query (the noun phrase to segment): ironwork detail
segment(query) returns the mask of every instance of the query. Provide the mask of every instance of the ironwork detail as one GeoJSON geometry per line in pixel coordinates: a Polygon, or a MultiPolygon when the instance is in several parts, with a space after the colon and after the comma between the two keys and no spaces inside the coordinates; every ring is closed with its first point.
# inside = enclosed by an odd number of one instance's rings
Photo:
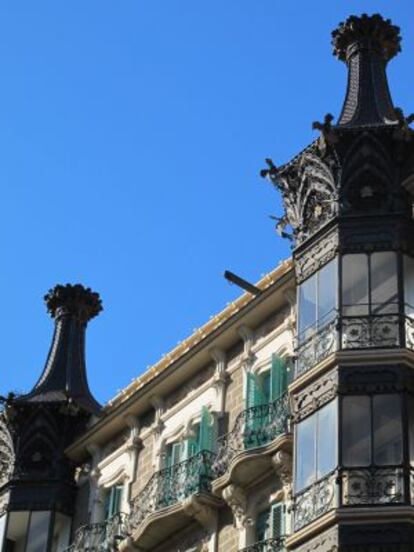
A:
{"type": "Polygon", "coordinates": [[[72,544],[63,552],[113,552],[118,550],[118,543],[127,536],[127,515],[123,513],[117,513],[108,520],[98,523],[91,524],[80,527],[76,532],[72,544]]]}
{"type": "Polygon", "coordinates": [[[289,429],[289,417],[290,413],[288,395],[287,393],[272,402],[262,405],[251,407],[241,412],[236,419],[233,429],[228,433],[218,438],[217,447],[217,456],[213,466],[214,477],[219,477],[225,473],[233,458],[239,453],[243,451],[264,446],[281,435],[287,433],[289,429]]]}
{"type": "Polygon", "coordinates": [[[284,537],[268,539],[250,545],[244,548],[239,552],[281,552],[285,550],[285,540],[284,537]]]}
{"type": "Polygon", "coordinates": [[[13,473],[15,461],[14,448],[12,439],[4,412],[0,408],[0,488],[9,481],[13,473]]]}
{"type": "Polygon", "coordinates": [[[336,231],[317,241],[311,248],[307,250],[295,259],[295,269],[297,282],[300,283],[310,276],[335,257],[338,249],[338,245],[339,239],[336,231]]]}
{"type": "Polygon", "coordinates": [[[411,318],[406,316],[405,319],[405,346],[410,349],[414,350],[414,320],[411,318]]]}
{"type": "Polygon", "coordinates": [[[295,373],[295,377],[298,377],[312,368],[338,349],[337,316],[335,319],[327,323],[321,328],[315,331],[309,338],[298,344],[296,351],[297,355],[297,359],[295,373]]]}
{"type": "Polygon", "coordinates": [[[400,347],[399,319],[399,315],[372,315],[368,316],[342,317],[342,349],[348,349],[386,347],[400,347]]]}
{"type": "Polygon", "coordinates": [[[331,473],[311,486],[297,494],[294,498],[294,531],[297,531],[303,527],[335,507],[337,499],[337,473],[331,473]]]}
{"type": "Polygon", "coordinates": [[[363,505],[400,504],[405,502],[404,493],[404,470],[400,467],[370,467],[366,468],[347,469],[342,472],[342,501],[343,505],[363,505]]]}
{"type": "Polygon", "coordinates": [[[154,474],[143,489],[131,502],[131,513],[127,521],[128,531],[131,532],[137,528],[147,516],[162,509],[173,505],[192,495],[204,492],[210,492],[211,482],[213,478],[212,467],[215,458],[215,454],[207,450],[203,450],[184,461],[159,471],[154,474]]]}

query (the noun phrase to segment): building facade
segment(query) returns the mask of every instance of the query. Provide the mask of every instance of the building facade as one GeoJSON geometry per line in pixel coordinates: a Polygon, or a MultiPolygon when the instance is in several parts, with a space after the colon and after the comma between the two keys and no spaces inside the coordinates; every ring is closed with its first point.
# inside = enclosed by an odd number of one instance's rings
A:
{"type": "Polygon", "coordinates": [[[348,66],[348,82],[343,109],[335,125],[330,114],[314,126],[321,135],[290,162],[277,168],[270,159],[263,173],[283,196],[285,213],[277,225],[282,235],[292,240],[293,257],[283,263],[161,359],[101,408],[94,400],[87,385],[84,358],[85,325],[102,309],[98,295],[80,286],[58,286],[46,296],[47,306],[57,325],[43,376],[29,395],[5,397],[0,420],[0,542],[4,552],[152,551],[157,552],[324,552],[340,550],[352,552],[394,552],[414,550],[414,223],[414,141],[409,118],[393,105],[386,78],[386,65],[400,50],[399,29],[378,15],[347,18],[333,33],[334,54],[348,66]]]}

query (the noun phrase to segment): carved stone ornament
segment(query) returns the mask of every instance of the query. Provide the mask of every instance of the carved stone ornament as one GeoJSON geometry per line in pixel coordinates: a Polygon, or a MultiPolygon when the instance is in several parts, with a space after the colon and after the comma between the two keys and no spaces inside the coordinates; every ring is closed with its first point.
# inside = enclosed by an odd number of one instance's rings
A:
{"type": "Polygon", "coordinates": [[[13,474],[15,459],[12,437],[8,428],[6,418],[3,412],[0,411],[0,488],[8,482],[13,474]]]}
{"type": "Polygon", "coordinates": [[[298,422],[318,409],[331,400],[336,396],[338,388],[338,371],[335,369],[322,376],[317,380],[296,394],[292,396],[292,409],[293,419],[296,424],[298,422]]]}
{"type": "Polygon", "coordinates": [[[315,537],[301,546],[295,549],[295,552],[336,552],[338,549],[339,540],[337,527],[334,527],[315,537]]]}
{"type": "Polygon", "coordinates": [[[272,463],[275,470],[282,483],[284,495],[284,499],[288,501],[291,497],[292,477],[292,458],[291,454],[285,451],[281,450],[272,456],[272,463]]]}
{"type": "Polygon", "coordinates": [[[338,249],[338,233],[334,232],[321,239],[311,248],[306,251],[295,259],[296,278],[299,284],[306,279],[328,262],[334,258],[338,249]]]}
{"type": "Polygon", "coordinates": [[[233,484],[229,484],[223,491],[223,498],[228,505],[232,511],[234,518],[236,527],[240,530],[248,526],[253,525],[254,521],[247,515],[247,498],[245,493],[243,489],[233,484]]]}

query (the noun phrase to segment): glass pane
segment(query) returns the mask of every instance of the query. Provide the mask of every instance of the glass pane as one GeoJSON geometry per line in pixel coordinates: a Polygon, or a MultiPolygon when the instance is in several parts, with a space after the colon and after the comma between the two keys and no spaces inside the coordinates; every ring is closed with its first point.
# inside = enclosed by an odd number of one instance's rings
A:
{"type": "Polygon", "coordinates": [[[0,516],[0,550],[3,550],[3,543],[5,535],[6,522],[7,518],[6,514],[2,514],[4,515],[0,516]]]}
{"type": "Polygon", "coordinates": [[[335,315],[337,303],[336,297],[337,283],[337,261],[335,258],[319,271],[318,276],[318,310],[317,315],[318,323],[318,327],[320,327],[331,320],[335,315]]]}
{"type": "Polygon", "coordinates": [[[315,457],[316,423],[316,415],[313,415],[298,424],[297,429],[296,460],[296,478],[295,491],[297,492],[313,483],[315,479],[315,457]]]}
{"type": "Polygon", "coordinates": [[[299,336],[303,339],[307,337],[311,332],[316,321],[316,276],[314,275],[299,286],[299,336]]]}
{"type": "Polygon", "coordinates": [[[348,467],[359,466],[365,466],[371,464],[371,421],[370,398],[367,396],[348,396],[343,398],[342,403],[342,448],[343,464],[348,467]]]}
{"type": "Polygon", "coordinates": [[[375,314],[393,313],[398,312],[397,267],[397,257],[395,252],[382,252],[380,253],[375,253],[371,255],[371,301],[372,305],[371,312],[375,314]]]}
{"type": "Polygon", "coordinates": [[[350,316],[355,315],[355,316],[368,314],[368,257],[364,254],[344,255],[342,261],[342,292],[343,314],[350,316]]]}
{"type": "Polygon", "coordinates": [[[7,527],[6,542],[5,541],[6,550],[19,550],[24,551],[27,537],[27,533],[29,520],[29,512],[11,512],[9,516],[7,527]]]}
{"type": "Polygon", "coordinates": [[[317,480],[335,469],[337,465],[337,401],[335,400],[330,403],[321,409],[318,413],[317,444],[317,470],[316,472],[317,480]]]}
{"type": "Polygon", "coordinates": [[[414,259],[408,256],[404,256],[404,291],[405,311],[408,316],[414,317],[414,259]]]}
{"type": "Polygon", "coordinates": [[[409,448],[410,462],[413,467],[414,465],[414,396],[410,395],[408,398],[408,417],[409,439],[409,448]]]}
{"type": "Polygon", "coordinates": [[[30,518],[29,534],[27,543],[26,552],[45,552],[47,549],[47,544],[48,540],[50,519],[51,513],[48,511],[40,511],[38,512],[32,512],[30,518]]]}
{"type": "Polygon", "coordinates": [[[69,545],[70,534],[71,526],[71,521],[69,517],[59,513],[55,513],[55,520],[53,530],[52,543],[51,548],[51,552],[63,552],[69,545]]]}
{"type": "Polygon", "coordinates": [[[258,542],[263,541],[270,537],[270,510],[266,510],[259,513],[257,518],[256,533],[256,538],[258,542]]]}
{"type": "Polygon", "coordinates": [[[373,420],[374,442],[374,463],[380,465],[394,465],[402,463],[402,431],[401,408],[401,401],[399,395],[379,395],[373,397],[373,420]]]}

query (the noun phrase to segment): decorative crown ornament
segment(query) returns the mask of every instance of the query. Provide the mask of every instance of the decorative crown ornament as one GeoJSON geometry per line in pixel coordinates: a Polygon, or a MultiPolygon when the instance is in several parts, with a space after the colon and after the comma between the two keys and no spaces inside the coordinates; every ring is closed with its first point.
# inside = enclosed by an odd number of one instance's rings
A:
{"type": "Polygon", "coordinates": [[[81,321],[86,322],[98,315],[103,309],[101,300],[99,294],[79,284],[67,284],[65,285],[57,285],[48,291],[44,298],[48,311],[53,318],[57,319],[65,315],[71,315],[76,317],[81,321]]]}
{"type": "Polygon", "coordinates": [[[350,46],[361,43],[375,49],[381,54],[384,61],[387,62],[395,56],[401,51],[401,44],[400,28],[392,24],[390,19],[385,19],[379,14],[374,14],[370,16],[365,13],[360,16],[350,16],[345,22],[341,22],[336,30],[332,31],[332,37],[333,53],[342,61],[347,62],[350,52],[350,46]]]}

